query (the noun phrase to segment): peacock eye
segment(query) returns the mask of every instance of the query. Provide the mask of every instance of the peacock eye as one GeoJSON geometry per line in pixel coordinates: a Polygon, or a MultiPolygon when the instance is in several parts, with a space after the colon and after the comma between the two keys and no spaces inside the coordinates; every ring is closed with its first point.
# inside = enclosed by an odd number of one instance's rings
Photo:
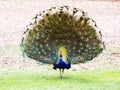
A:
{"type": "Polygon", "coordinates": [[[80,18],[80,21],[84,20],[83,19],[82,15],[80,18]]]}
{"type": "Polygon", "coordinates": [[[45,11],[42,12],[45,13],[45,11]]]}
{"type": "Polygon", "coordinates": [[[47,18],[49,15],[47,12],[46,14],[47,18]]]}

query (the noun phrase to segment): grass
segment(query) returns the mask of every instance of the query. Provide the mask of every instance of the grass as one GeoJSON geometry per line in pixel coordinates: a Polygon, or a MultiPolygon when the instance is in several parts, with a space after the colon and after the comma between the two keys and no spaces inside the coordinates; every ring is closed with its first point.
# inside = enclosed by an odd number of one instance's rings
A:
{"type": "Polygon", "coordinates": [[[120,90],[120,70],[115,70],[97,71],[86,71],[82,72],[78,71],[66,71],[65,74],[64,79],[60,79],[59,76],[59,72],[51,69],[47,70],[39,71],[18,71],[6,72],[0,73],[0,90],[120,90]]]}

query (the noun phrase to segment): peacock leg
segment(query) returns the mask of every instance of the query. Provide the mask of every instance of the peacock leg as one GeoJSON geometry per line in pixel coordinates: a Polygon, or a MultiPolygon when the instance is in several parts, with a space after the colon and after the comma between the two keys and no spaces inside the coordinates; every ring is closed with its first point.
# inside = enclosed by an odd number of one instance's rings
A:
{"type": "Polygon", "coordinates": [[[62,73],[61,77],[63,80],[64,69],[62,69],[62,73]]]}
{"type": "Polygon", "coordinates": [[[61,69],[59,69],[60,71],[60,77],[62,80],[62,74],[61,69]]]}

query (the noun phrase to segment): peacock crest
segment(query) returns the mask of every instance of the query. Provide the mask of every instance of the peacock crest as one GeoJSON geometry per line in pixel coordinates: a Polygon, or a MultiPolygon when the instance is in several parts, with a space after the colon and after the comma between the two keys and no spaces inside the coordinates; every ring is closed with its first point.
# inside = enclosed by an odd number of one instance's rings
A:
{"type": "Polygon", "coordinates": [[[102,36],[101,31],[99,31],[95,21],[87,16],[87,14],[83,11],[77,8],[71,8],[67,6],[63,6],[59,7],[53,7],[49,9],[38,14],[33,18],[34,22],[29,25],[27,29],[24,33],[21,44],[23,54],[33,59],[43,63],[53,64],[58,63],[58,62],[60,58],[60,54],[62,53],[63,59],[66,62],[70,62],[74,64],[75,64],[91,60],[102,52],[104,47],[102,39],[102,36]]]}

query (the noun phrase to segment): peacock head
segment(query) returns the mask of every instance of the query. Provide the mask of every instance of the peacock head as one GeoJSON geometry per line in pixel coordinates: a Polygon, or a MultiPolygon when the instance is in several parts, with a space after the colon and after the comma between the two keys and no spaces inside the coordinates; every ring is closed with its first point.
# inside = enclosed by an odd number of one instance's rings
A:
{"type": "Polygon", "coordinates": [[[62,58],[62,54],[60,54],[60,58],[62,58]]]}
{"type": "Polygon", "coordinates": [[[60,59],[62,59],[62,52],[60,50],[60,59]]]}

